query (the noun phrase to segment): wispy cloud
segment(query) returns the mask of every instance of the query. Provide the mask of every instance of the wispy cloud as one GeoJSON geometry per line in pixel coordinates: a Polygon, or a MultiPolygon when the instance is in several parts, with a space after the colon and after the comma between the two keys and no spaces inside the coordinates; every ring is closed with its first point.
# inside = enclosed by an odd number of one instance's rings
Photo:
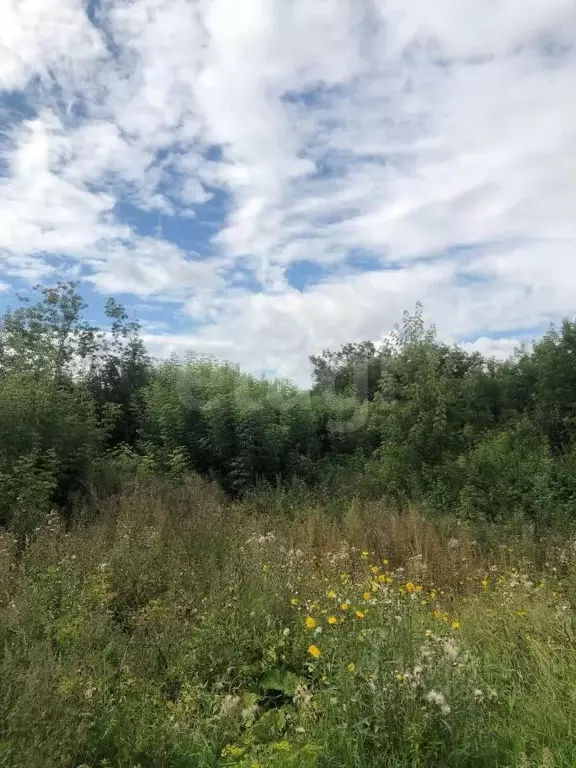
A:
{"type": "Polygon", "coordinates": [[[191,331],[149,339],[159,347],[189,345],[237,360],[252,369],[272,369],[305,381],[308,352],[356,338],[381,338],[404,309],[420,299],[443,335],[497,351],[508,350],[515,339],[576,308],[576,177],[576,8],[572,0],[478,2],[474,0],[215,0],[101,0],[88,6],[78,0],[5,0],[0,31],[0,153],[0,262],[5,278],[43,279],[73,266],[100,290],[169,301],[181,322],[189,317],[191,331]],[[121,214],[125,202],[137,211],[146,231],[121,214]],[[302,264],[304,289],[296,290],[288,276],[302,264]],[[370,272],[354,267],[355,254],[370,256],[370,272]],[[306,264],[321,265],[322,280],[306,276],[306,264]],[[232,276],[240,270],[251,279],[240,285],[232,276]]]}

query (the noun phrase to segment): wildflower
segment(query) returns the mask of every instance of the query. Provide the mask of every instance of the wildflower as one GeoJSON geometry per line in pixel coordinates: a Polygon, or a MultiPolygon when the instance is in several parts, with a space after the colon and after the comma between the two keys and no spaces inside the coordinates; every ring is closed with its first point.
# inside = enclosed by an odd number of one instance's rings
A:
{"type": "Polygon", "coordinates": [[[414,591],[417,593],[421,592],[423,588],[422,585],[415,585],[414,587],[414,591]]]}
{"type": "Polygon", "coordinates": [[[245,753],[245,748],[235,745],[226,745],[223,749],[221,753],[221,757],[240,757],[245,753]]]}
{"type": "Polygon", "coordinates": [[[375,565],[371,566],[370,570],[373,575],[377,575],[379,572],[379,567],[375,565]]]}
{"type": "Polygon", "coordinates": [[[337,623],[338,619],[334,616],[329,616],[327,620],[329,625],[334,625],[337,623]]]}
{"type": "Polygon", "coordinates": [[[459,655],[459,648],[457,642],[452,638],[445,638],[442,642],[443,651],[450,660],[454,662],[456,661],[459,655]]]}
{"type": "Polygon", "coordinates": [[[482,588],[487,588],[488,586],[488,579],[484,578],[483,580],[482,578],[481,584],[482,588]]]}
{"type": "Polygon", "coordinates": [[[365,613],[359,610],[358,609],[355,613],[356,618],[360,619],[364,619],[365,617],[365,613]]]}
{"type": "Polygon", "coordinates": [[[369,601],[371,598],[372,597],[371,592],[364,592],[363,594],[363,598],[365,601],[369,601]]]}
{"type": "Polygon", "coordinates": [[[433,634],[432,630],[428,629],[426,629],[425,633],[426,637],[432,637],[433,635],[433,634]]]}
{"type": "Polygon", "coordinates": [[[388,566],[389,562],[388,559],[383,559],[382,562],[384,566],[388,566]]]}
{"type": "Polygon", "coordinates": [[[460,628],[460,622],[456,620],[454,620],[453,622],[452,620],[451,628],[454,630],[459,630],[460,628]]]}
{"type": "Polygon", "coordinates": [[[337,596],[336,592],[333,590],[329,590],[327,593],[327,597],[330,599],[335,599],[337,596]]]}
{"type": "Polygon", "coordinates": [[[369,552],[365,550],[364,549],[361,553],[361,558],[363,559],[367,559],[369,554],[369,552]]]}
{"type": "Polygon", "coordinates": [[[386,574],[381,574],[379,575],[378,575],[377,579],[379,583],[386,583],[388,578],[386,574]]]}
{"type": "Polygon", "coordinates": [[[305,685],[298,685],[294,692],[293,699],[294,703],[300,706],[308,706],[312,700],[313,696],[309,690],[305,685]]]}
{"type": "Polygon", "coordinates": [[[413,583],[410,581],[405,584],[404,588],[407,593],[409,593],[413,592],[415,588],[413,583]]]}
{"type": "Polygon", "coordinates": [[[350,662],[347,666],[347,671],[350,673],[354,673],[356,668],[354,662],[350,662]]]}
{"type": "Polygon", "coordinates": [[[299,603],[299,599],[295,597],[291,598],[290,602],[292,606],[297,606],[299,603]]]}
{"type": "Polygon", "coordinates": [[[317,625],[316,621],[313,617],[309,616],[305,619],[305,624],[307,628],[311,630],[315,629],[317,625]]]}
{"type": "Polygon", "coordinates": [[[221,703],[220,710],[220,715],[223,717],[228,717],[232,716],[239,706],[241,701],[239,696],[234,696],[227,694],[223,699],[221,703]]]}
{"type": "Polygon", "coordinates": [[[307,649],[308,653],[312,658],[316,659],[320,658],[321,654],[320,650],[316,645],[312,644],[307,649]]]}
{"type": "Polygon", "coordinates": [[[347,611],[349,608],[350,607],[348,602],[343,602],[342,604],[341,602],[340,609],[343,611],[347,611]]]}
{"type": "Polygon", "coordinates": [[[451,710],[450,706],[446,702],[445,698],[442,693],[440,693],[434,690],[430,690],[426,696],[426,700],[430,703],[436,704],[444,716],[450,714],[451,710]]]}

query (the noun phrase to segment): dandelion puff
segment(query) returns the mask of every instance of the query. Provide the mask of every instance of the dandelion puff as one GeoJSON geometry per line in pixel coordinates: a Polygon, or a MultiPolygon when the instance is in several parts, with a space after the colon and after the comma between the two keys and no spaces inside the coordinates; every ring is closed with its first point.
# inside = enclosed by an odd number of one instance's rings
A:
{"type": "Polygon", "coordinates": [[[231,717],[235,713],[238,708],[240,704],[240,697],[227,694],[223,699],[220,706],[220,717],[231,717]]]}
{"type": "Polygon", "coordinates": [[[443,694],[433,689],[426,694],[426,700],[431,703],[437,706],[440,710],[443,715],[447,715],[450,714],[451,710],[450,706],[447,703],[443,694]]]}

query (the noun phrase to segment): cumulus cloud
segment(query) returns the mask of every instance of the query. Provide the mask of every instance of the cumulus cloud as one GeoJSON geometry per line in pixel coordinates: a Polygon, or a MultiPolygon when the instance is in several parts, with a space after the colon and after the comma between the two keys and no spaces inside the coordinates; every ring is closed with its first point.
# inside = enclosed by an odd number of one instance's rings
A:
{"type": "Polygon", "coordinates": [[[79,0],[6,0],[0,32],[0,94],[4,93],[4,128],[0,136],[0,262],[5,278],[49,279],[72,265],[100,290],[165,301],[191,331],[149,336],[154,351],[192,347],[236,360],[252,370],[273,370],[305,382],[308,354],[352,339],[380,339],[417,299],[445,338],[464,339],[469,347],[506,355],[526,332],[575,311],[576,177],[576,8],[572,0],[478,2],[474,0],[198,0],[100,0],[87,5],[79,0]],[[294,268],[303,274],[300,291],[289,280],[294,268]],[[355,266],[358,255],[370,259],[370,272],[355,266]],[[121,213],[126,203],[138,214],[133,221],[121,213]],[[241,288],[233,276],[240,271],[249,277],[241,288]],[[168,216],[172,228],[150,226],[168,216]]]}

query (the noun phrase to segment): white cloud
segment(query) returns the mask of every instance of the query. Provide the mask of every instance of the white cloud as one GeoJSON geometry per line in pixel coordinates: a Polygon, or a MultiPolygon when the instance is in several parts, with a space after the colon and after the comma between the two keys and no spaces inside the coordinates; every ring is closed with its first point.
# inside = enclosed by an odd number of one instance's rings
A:
{"type": "Polygon", "coordinates": [[[524,332],[575,310],[576,179],[576,8],[573,0],[479,2],[472,0],[204,0],[101,0],[92,23],[81,0],[5,0],[0,35],[0,88],[11,95],[11,124],[0,145],[6,176],[0,179],[0,263],[6,276],[49,278],[58,265],[78,265],[98,289],[166,300],[206,323],[189,334],[167,334],[161,343],[210,349],[254,369],[271,369],[306,380],[308,353],[353,339],[378,338],[419,298],[445,338],[466,338],[469,347],[504,353],[524,332]],[[117,205],[128,202],[146,216],[170,215],[183,233],[173,243],[123,220],[117,205]],[[300,292],[288,285],[285,269],[302,260],[319,263],[329,275],[324,282],[300,292]],[[208,202],[217,212],[211,258],[202,260],[190,249],[208,202]],[[257,295],[225,283],[236,267],[251,268],[264,289],[257,295]],[[347,258],[358,250],[369,254],[383,269],[354,275],[347,258]],[[38,113],[34,119],[17,119],[14,95],[38,113]],[[216,208],[224,195],[227,211],[216,208]]]}
{"type": "Polygon", "coordinates": [[[87,66],[99,58],[104,52],[102,40],[87,18],[84,5],[80,0],[2,0],[2,19],[0,27],[0,90],[16,90],[25,87],[33,77],[48,78],[57,76],[71,91],[81,85],[87,66]]]}

